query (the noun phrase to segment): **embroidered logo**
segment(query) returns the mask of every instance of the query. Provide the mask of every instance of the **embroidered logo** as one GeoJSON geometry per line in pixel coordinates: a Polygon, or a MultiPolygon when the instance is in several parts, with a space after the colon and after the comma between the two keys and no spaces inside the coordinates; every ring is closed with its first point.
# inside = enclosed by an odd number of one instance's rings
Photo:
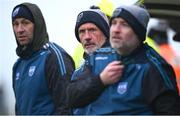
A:
{"type": "Polygon", "coordinates": [[[119,8],[115,10],[113,14],[114,17],[118,17],[121,13],[122,12],[122,8],[119,8]]]}
{"type": "Polygon", "coordinates": [[[77,22],[78,24],[81,20],[83,16],[83,13],[81,13],[78,15],[77,22]]]}
{"type": "Polygon", "coordinates": [[[20,73],[18,72],[17,71],[15,80],[19,80],[20,73]]]}
{"type": "Polygon", "coordinates": [[[32,77],[35,71],[36,67],[37,66],[30,66],[29,71],[29,73],[28,73],[30,77],[32,77]]]}
{"type": "Polygon", "coordinates": [[[12,15],[14,17],[18,14],[20,7],[17,7],[14,11],[12,15]]]}
{"type": "Polygon", "coordinates": [[[118,86],[117,91],[119,94],[124,94],[127,90],[128,82],[120,82],[118,86]]]}

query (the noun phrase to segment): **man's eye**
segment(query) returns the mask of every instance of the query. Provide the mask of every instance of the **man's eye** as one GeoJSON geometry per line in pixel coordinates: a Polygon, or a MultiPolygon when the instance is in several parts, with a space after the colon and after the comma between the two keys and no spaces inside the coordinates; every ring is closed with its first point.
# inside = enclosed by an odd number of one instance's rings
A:
{"type": "Polygon", "coordinates": [[[19,24],[15,22],[14,21],[13,26],[17,26],[19,24]]]}
{"type": "Polygon", "coordinates": [[[24,21],[23,20],[22,24],[26,25],[31,23],[28,21],[24,21]]]}
{"type": "Polygon", "coordinates": [[[89,29],[89,32],[93,33],[96,32],[96,29],[92,28],[93,29],[89,29]]]}
{"type": "Polygon", "coordinates": [[[124,22],[124,23],[121,24],[124,26],[129,27],[129,24],[124,22]]]}
{"type": "Polygon", "coordinates": [[[79,34],[81,34],[85,33],[85,30],[81,30],[80,29],[79,34]]]}
{"type": "Polygon", "coordinates": [[[112,21],[111,24],[111,25],[115,25],[116,23],[116,21],[112,21]]]}

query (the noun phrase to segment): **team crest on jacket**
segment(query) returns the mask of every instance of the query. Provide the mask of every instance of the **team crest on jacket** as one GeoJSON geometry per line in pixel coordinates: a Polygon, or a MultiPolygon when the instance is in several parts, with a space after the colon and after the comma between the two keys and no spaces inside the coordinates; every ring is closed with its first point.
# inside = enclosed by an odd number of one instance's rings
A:
{"type": "Polygon", "coordinates": [[[128,82],[120,82],[118,86],[117,91],[119,94],[124,94],[127,90],[128,82]]]}
{"type": "Polygon", "coordinates": [[[35,71],[36,67],[37,66],[30,66],[28,75],[31,77],[31,75],[32,77],[35,71]]]}

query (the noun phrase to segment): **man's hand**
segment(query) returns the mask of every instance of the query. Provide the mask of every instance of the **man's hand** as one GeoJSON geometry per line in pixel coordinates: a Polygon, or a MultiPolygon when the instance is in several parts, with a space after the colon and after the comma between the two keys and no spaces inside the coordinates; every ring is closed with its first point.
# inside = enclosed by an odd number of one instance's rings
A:
{"type": "Polygon", "coordinates": [[[122,65],[121,61],[114,61],[110,63],[105,67],[105,68],[100,74],[101,81],[102,81],[104,85],[109,85],[115,83],[120,80],[120,76],[121,77],[123,73],[124,65],[122,65]]]}

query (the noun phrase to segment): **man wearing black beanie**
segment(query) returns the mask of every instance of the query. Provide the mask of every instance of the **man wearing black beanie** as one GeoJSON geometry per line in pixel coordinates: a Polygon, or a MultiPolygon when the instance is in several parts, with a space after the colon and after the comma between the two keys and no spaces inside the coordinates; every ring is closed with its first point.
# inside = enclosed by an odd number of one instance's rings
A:
{"type": "Polygon", "coordinates": [[[40,9],[36,4],[28,3],[23,3],[14,7],[12,14],[12,21],[13,29],[15,36],[17,47],[16,52],[19,58],[13,67],[13,89],[15,94],[16,106],[15,111],[17,115],[42,115],[57,114],[61,114],[61,111],[58,111],[59,104],[62,104],[59,106],[64,106],[62,97],[58,98],[57,96],[62,95],[60,96],[65,96],[63,92],[66,89],[64,89],[66,81],[63,81],[60,79],[66,76],[68,82],[74,70],[74,63],[71,57],[67,54],[65,50],[56,44],[49,41],[48,33],[47,33],[45,21],[40,9]]]}
{"type": "Polygon", "coordinates": [[[88,9],[90,10],[83,11],[78,14],[75,27],[75,35],[77,39],[82,45],[84,49],[87,54],[94,52],[97,49],[102,47],[109,46],[109,24],[108,19],[104,13],[98,9],[88,9]],[[88,35],[90,36],[85,36],[88,35]]]}
{"type": "MultiPolygon", "coordinates": [[[[108,47],[110,47],[109,42],[109,24],[107,16],[99,9],[88,9],[90,10],[83,11],[78,14],[75,27],[75,35],[77,39],[82,45],[82,46],[84,49],[84,57],[85,61],[84,64],[82,64],[80,68],[79,68],[73,73],[72,80],[75,80],[80,78],[83,73],[84,78],[85,77],[87,77],[93,73],[92,69],[91,71],[92,66],[91,68],[88,63],[89,61],[89,55],[93,54],[95,51],[101,48],[108,47]]],[[[101,78],[107,77],[110,78],[114,78],[116,81],[117,79],[116,83],[120,78],[120,77],[122,74],[123,66],[120,61],[115,61],[107,65],[107,67],[99,74],[93,74],[95,79],[96,78],[100,77],[101,78]]],[[[96,101],[94,101],[87,99],[87,102],[88,100],[90,104],[83,107],[74,109],[73,112],[76,115],[81,115],[88,114],[88,107],[96,101]]],[[[98,99],[100,97],[94,97],[94,99],[98,99]]],[[[115,82],[111,82],[112,86],[115,84],[113,83],[115,82]]],[[[103,96],[105,94],[107,94],[103,92],[103,96]]],[[[101,106],[97,107],[100,108],[101,108],[101,106]]],[[[95,88],[98,89],[100,88],[95,88]]]]}

